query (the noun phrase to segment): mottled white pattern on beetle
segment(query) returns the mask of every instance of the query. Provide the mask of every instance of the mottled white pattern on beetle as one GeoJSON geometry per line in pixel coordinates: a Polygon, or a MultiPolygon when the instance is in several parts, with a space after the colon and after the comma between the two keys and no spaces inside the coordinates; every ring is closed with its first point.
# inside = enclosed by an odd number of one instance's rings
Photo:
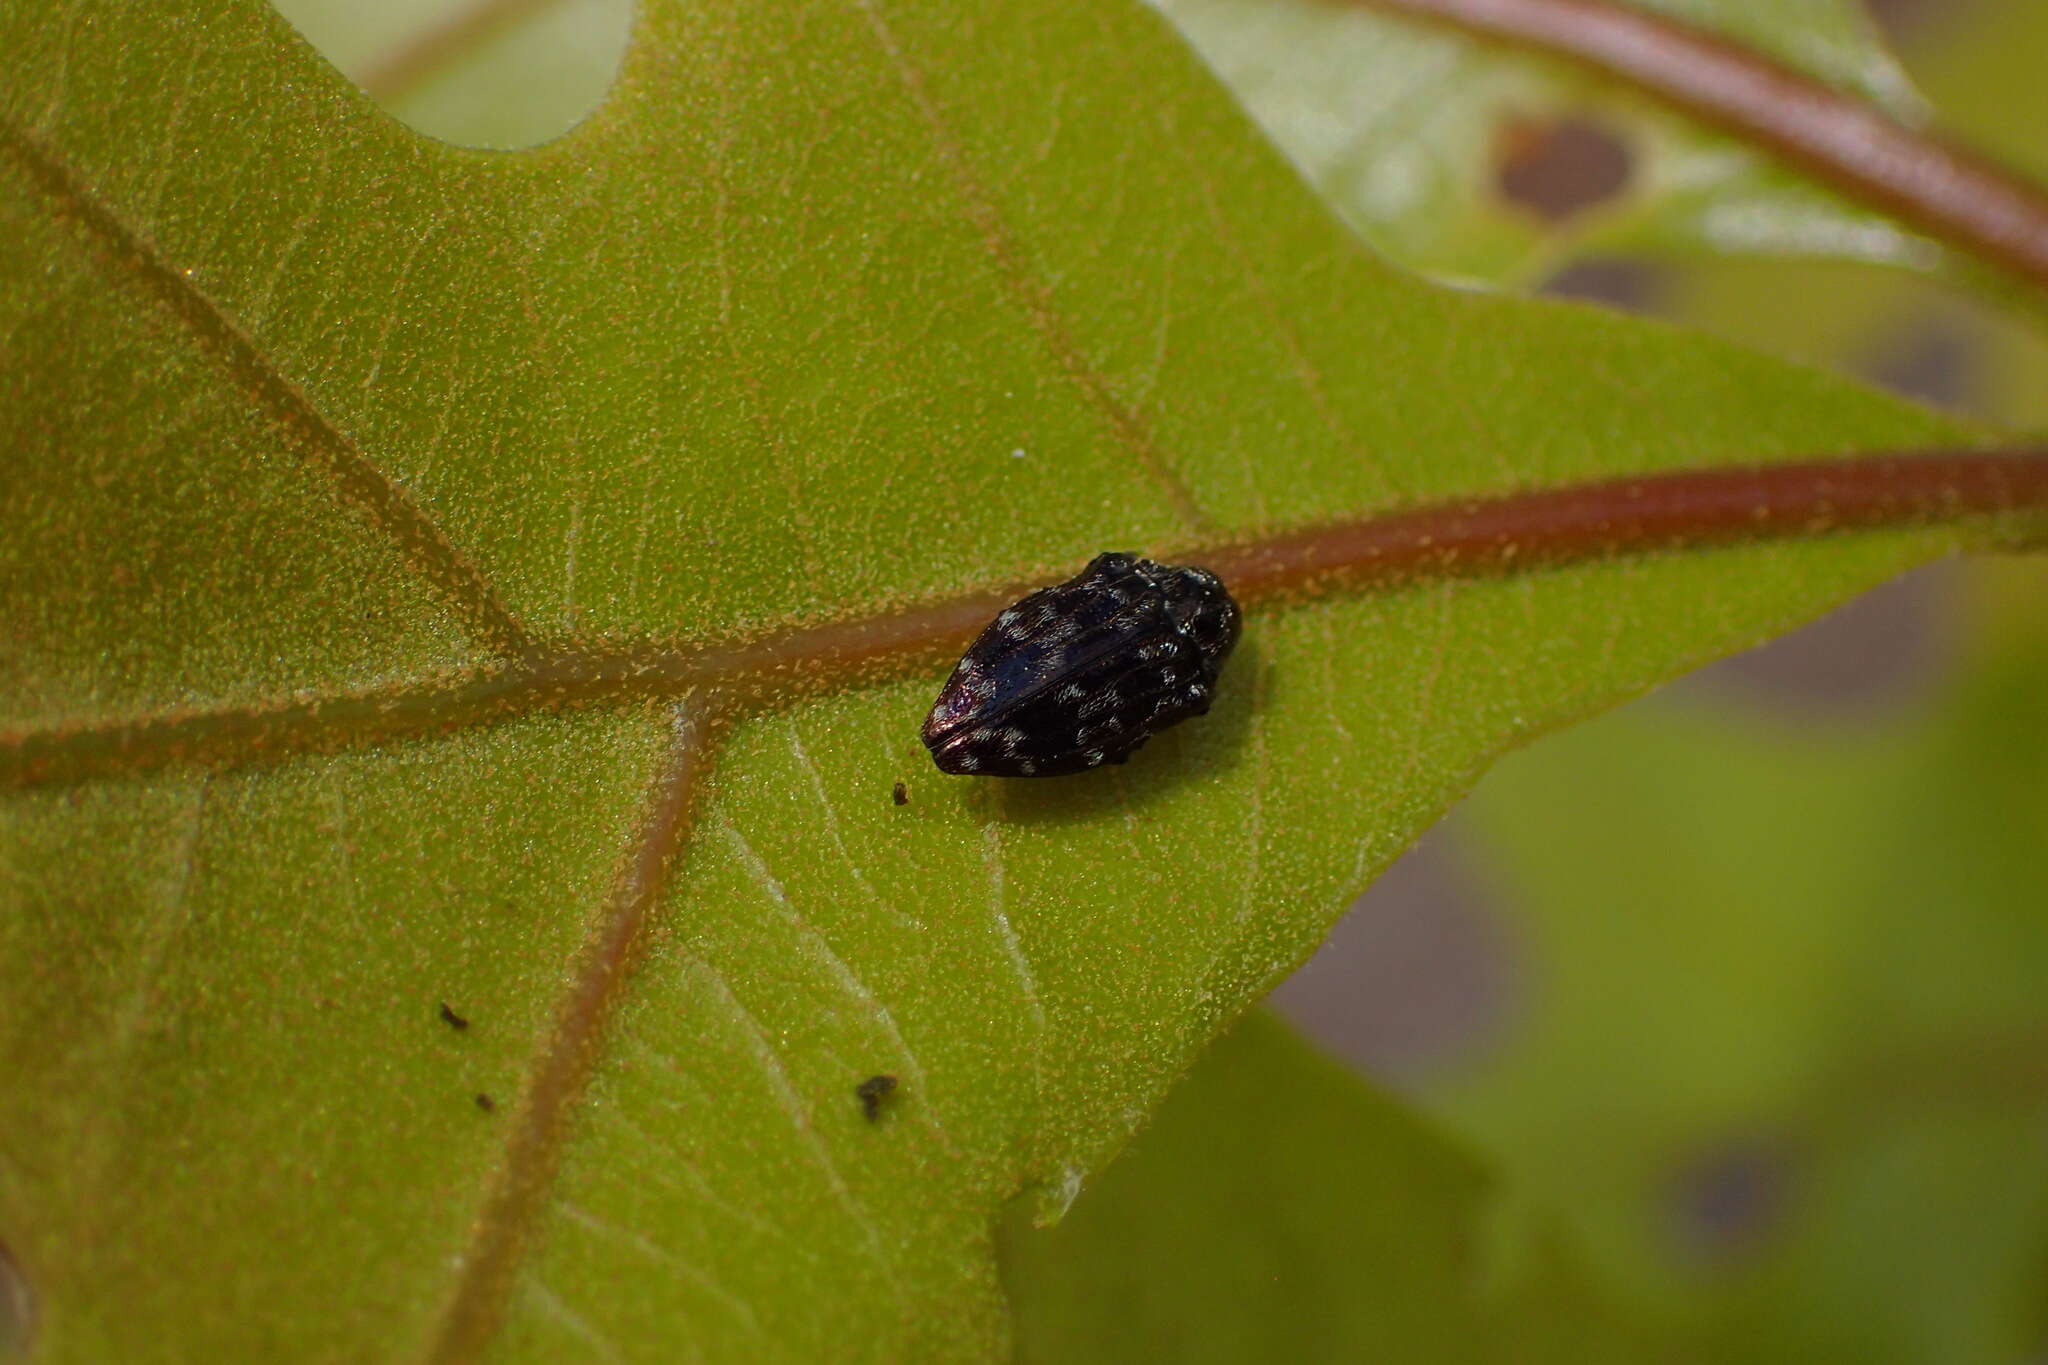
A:
{"type": "Polygon", "coordinates": [[[1046,625],[1035,633],[1038,638],[1048,644],[1060,644],[1072,640],[1081,632],[1082,624],[1067,618],[1046,625]]]}
{"type": "Polygon", "coordinates": [[[1124,731],[1124,723],[1118,718],[1112,716],[1099,723],[1081,727],[1075,734],[1075,747],[1085,750],[1096,746],[1107,740],[1113,740],[1124,731]]]}
{"type": "Polygon", "coordinates": [[[1120,688],[1112,686],[1106,688],[1081,702],[1077,710],[1077,715],[1081,718],[1086,719],[1098,715],[1106,709],[1119,708],[1124,704],[1124,697],[1120,688]]]}
{"type": "Polygon", "coordinates": [[[1212,677],[1237,637],[1237,608],[1211,573],[1162,565],[1123,554],[1103,554],[1073,580],[1029,595],[1002,610],[969,652],[926,723],[935,757],[947,771],[1030,776],[1121,762],[1155,733],[1207,709],[1212,677]],[[973,728],[946,728],[948,718],[973,728]]]}

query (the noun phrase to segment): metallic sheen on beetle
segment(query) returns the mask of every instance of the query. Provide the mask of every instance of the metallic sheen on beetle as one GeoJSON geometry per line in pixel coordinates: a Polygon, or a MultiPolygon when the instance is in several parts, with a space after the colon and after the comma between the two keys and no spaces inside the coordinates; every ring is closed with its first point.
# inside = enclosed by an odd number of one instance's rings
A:
{"type": "Polygon", "coordinates": [[[1221,668],[1239,638],[1241,612],[1217,576],[1199,567],[1166,566],[1125,552],[1100,554],[1072,580],[1031,593],[998,614],[963,655],[922,726],[921,735],[939,769],[949,774],[987,776],[1053,776],[1081,772],[1106,763],[1123,763],[1155,733],[1209,710],[1221,668]]]}

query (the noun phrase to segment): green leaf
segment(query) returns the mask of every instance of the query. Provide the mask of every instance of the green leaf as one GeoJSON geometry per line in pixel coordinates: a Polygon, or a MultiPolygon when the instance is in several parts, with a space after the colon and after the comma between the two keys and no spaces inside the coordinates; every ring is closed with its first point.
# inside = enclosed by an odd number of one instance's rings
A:
{"type": "Polygon", "coordinates": [[[1674,1360],[1669,1341],[1652,1357],[1653,1332],[1605,1303],[1573,1256],[1467,1154],[1295,1038],[1263,1013],[1249,1016],[1204,1055],[1149,1128],[1082,1197],[1069,1217],[1050,1231],[1013,1218],[1003,1238],[1004,1280],[1017,1316],[1019,1361],[1460,1361],[1674,1360]]]}
{"type": "MultiPolygon", "coordinates": [[[[1527,285],[1576,255],[1594,250],[1855,260],[1927,270],[1941,263],[1940,249],[1871,210],[1845,201],[1775,163],[1769,156],[1666,111],[1656,102],[1556,60],[1477,41],[1448,28],[1328,0],[1158,0],[1278,145],[1360,233],[1382,250],[1416,268],[1455,278],[1527,285]],[[1516,170],[1546,177],[1548,194],[1518,192],[1516,170]]],[[[1662,0],[1640,5],[1752,45],[1818,77],[1915,119],[1924,109],[1856,0],[1819,0],[1790,7],[1774,0],[1662,0]]]]}
{"type": "Polygon", "coordinates": [[[736,16],[651,0],[607,102],[571,135],[518,155],[449,148],[392,123],[256,0],[100,4],[0,10],[0,310],[10,355],[0,417],[19,445],[0,547],[0,773],[0,1235],[35,1296],[42,1359],[629,1357],[928,1359],[996,1353],[1007,1331],[989,1250],[991,1220],[1020,1187],[1058,1206],[1134,1132],[1201,1044],[1308,952],[1343,905],[1505,747],[1789,624],[1920,559],[1986,539],[1981,527],[1877,533],[1324,597],[1256,612],[1215,714],[1090,781],[996,786],[934,777],[914,734],[945,667],[885,675],[789,627],[850,618],[898,625],[1123,545],[1177,553],[1434,499],[1546,487],[1595,476],[1953,439],[1952,425],[1827,377],[1596,311],[1442,292],[1384,267],[1334,224],[1156,18],[1132,7],[766,5],[736,16]],[[734,639],[783,649],[742,699],[710,689],[734,639]],[[870,1124],[854,1088],[875,1073],[901,1084],[870,1124]]]}
{"type": "Polygon", "coordinates": [[[2048,1020],[2039,986],[2048,964],[2040,854],[2048,817],[2039,777],[2048,756],[2048,634],[2040,626],[2046,581],[2035,571],[2008,576],[2002,620],[1929,722],[1870,728],[1775,724],[1729,706],[1648,704],[1551,740],[1502,764],[1467,804],[1541,994],[1494,1063],[1432,1104],[1540,1200],[1564,1211],[1608,1275],[1691,1316],[1719,1358],[1979,1362],[2020,1359],[2039,1342],[2040,1273],[2048,1258],[2048,1183],[2039,1166],[2039,1073],[2048,1020]],[[1687,1216],[1716,1187],[1735,1196],[1734,1218],[1687,1216]]]}

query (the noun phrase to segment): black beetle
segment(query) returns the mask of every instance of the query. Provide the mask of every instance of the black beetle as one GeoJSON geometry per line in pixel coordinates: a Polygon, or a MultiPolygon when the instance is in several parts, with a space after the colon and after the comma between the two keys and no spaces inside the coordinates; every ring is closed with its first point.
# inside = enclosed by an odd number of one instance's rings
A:
{"type": "Polygon", "coordinates": [[[1050,776],[1081,772],[1105,763],[1121,763],[1157,731],[1209,710],[1221,667],[1240,637],[1240,611],[1219,579],[1204,568],[1166,566],[1125,553],[1100,554],[1074,579],[1031,593],[997,615],[963,655],[922,726],[922,737],[940,770],[955,775],[1050,776]]]}

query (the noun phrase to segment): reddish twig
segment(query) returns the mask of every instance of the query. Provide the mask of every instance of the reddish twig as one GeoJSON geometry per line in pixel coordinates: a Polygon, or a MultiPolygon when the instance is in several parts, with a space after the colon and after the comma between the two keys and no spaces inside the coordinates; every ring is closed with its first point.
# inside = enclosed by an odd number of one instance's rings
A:
{"type": "Polygon", "coordinates": [[[2048,291],[2048,192],[1990,161],[1928,133],[1905,126],[1881,111],[1759,53],[1694,28],[1599,0],[1353,0],[1388,12],[1443,20],[1466,30],[1567,58],[1633,85],[1670,105],[1773,151],[1817,178],[1970,255],[2003,267],[2048,291]]]}

